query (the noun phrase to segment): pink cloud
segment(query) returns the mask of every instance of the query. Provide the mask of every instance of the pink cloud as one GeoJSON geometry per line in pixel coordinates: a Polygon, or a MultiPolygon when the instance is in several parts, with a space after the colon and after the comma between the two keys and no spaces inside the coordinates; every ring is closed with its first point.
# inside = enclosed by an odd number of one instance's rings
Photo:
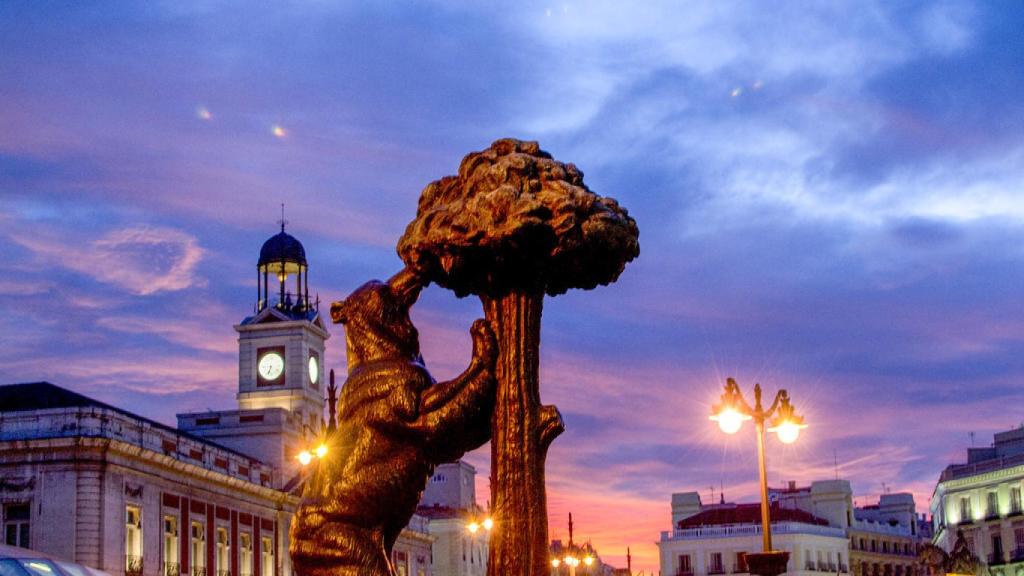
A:
{"type": "Polygon", "coordinates": [[[158,227],[138,227],[115,230],[97,239],[83,242],[52,235],[48,237],[38,232],[13,232],[11,239],[27,248],[49,264],[59,266],[81,273],[101,282],[117,286],[133,294],[145,296],[167,291],[175,291],[204,284],[204,280],[197,277],[195,268],[205,253],[194,237],[174,229],[158,227]]]}

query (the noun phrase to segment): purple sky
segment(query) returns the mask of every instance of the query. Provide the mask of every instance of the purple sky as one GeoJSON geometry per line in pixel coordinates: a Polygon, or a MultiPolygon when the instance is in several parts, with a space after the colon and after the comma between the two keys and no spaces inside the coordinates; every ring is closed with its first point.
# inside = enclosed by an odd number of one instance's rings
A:
{"type": "MultiPolygon", "coordinates": [[[[542,357],[542,396],[560,407],[568,427],[548,455],[552,537],[565,537],[565,514],[573,511],[579,536],[592,538],[605,559],[622,566],[627,544],[641,567],[655,567],[657,531],[669,529],[669,493],[723,486],[729,500],[756,500],[756,457],[752,430],[725,438],[706,417],[726,376],[735,376],[749,397],[756,380],[770,393],[785,386],[811,426],[794,446],[769,445],[769,478],[775,484],[840,476],[851,479],[858,500],[869,501],[885,489],[913,491],[923,512],[940,469],[961,457],[973,430],[979,445],[1024,420],[1024,196],[1024,9],[1017,1],[897,3],[858,0],[814,5],[719,1],[683,7],[675,2],[518,3],[497,8],[487,3],[274,3],[267,9],[240,2],[183,7],[183,2],[2,2],[0,6],[0,352],[6,383],[45,379],[169,423],[177,411],[232,407],[238,377],[234,325],[252,310],[258,247],[277,230],[280,202],[286,203],[290,231],[306,245],[313,287],[325,303],[341,298],[368,278],[386,278],[402,265],[393,250],[425,183],[455,171],[462,156],[504,136],[537,140],[558,159],[578,164],[594,192],[617,198],[640,223],[642,253],[613,286],[546,299],[542,357]]],[[[451,377],[469,360],[469,322],[481,314],[479,303],[430,287],[415,311],[427,361],[438,378],[451,377]]],[[[343,367],[342,330],[329,343],[329,367],[343,367]]],[[[472,454],[486,489],[487,449],[472,454]]]]}

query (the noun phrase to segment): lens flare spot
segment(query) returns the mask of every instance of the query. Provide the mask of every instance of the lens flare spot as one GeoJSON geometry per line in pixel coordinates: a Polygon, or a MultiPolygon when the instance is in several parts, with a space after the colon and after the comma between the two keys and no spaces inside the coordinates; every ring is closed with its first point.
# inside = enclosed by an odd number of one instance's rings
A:
{"type": "Polygon", "coordinates": [[[288,134],[287,130],[283,127],[276,124],[271,127],[271,131],[274,136],[278,138],[285,138],[288,134]]]}

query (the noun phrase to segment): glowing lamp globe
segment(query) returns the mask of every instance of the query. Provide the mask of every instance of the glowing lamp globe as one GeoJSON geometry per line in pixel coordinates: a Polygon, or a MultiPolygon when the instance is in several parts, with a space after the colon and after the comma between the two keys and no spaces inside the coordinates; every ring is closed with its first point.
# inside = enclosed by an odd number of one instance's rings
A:
{"type": "Polygon", "coordinates": [[[467,527],[468,531],[472,534],[474,534],[480,529],[480,525],[479,524],[475,522],[470,522],[467,527]]]}
{"type": "Polygon", "coordinates": [[[556,568],[560,566],[561,562],[558,558],[555,558],[551,560],[551,565],[556,568]]]}
{"type": "Polygon", "coordinates": [[[588,566],[590,566],[594,563],[594,559],[592,556],[588,555],[583,560],[584,564],[588,566]]]}
{"type": "Polygon", "coordinates": [[[326,444],[320,444],[315,450],[316,457],[321,459],[326,456],[328,450],[326,444]]]}
{"type": "Polygon", "coordinates": [[[483,521],[482,525],[484,529],[490,531],[493,527],[494,523],[492,519],[488,517],[483,521]]]}
{"type": "Polygon", "coordinates": [[[745,415],[733,408],[725,408],[717,414],[711,416],[711,420],[717,421],[721,430],[727,434],[733,434],[739,431],[744,421],[750,419],[750,416],[745,415]]]}
{"type": "Polygon", "coordinates": [[[299,453],[298,458],[300,464],[304,466],[308,465],[312,461],[313,455],[308,451],[304,450],[299,453]]]}
{"type": "Polygon", "coordinates": [[[800,431],[800,427],[791,422],[787,422],[774,429],[780,441],[786,444],[791,444],[798,439],[800,431]]]}

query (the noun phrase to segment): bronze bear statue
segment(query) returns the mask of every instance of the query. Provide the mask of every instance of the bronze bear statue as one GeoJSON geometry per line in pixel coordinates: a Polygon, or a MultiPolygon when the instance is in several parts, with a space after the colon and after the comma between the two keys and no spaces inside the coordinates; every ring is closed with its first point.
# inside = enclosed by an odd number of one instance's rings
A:
{"type": "Polygon", "coordinates": [[[332,304],[332,320],[345,325],[349,375],[339,395],[338,429],[328,440],[328,453],[309,477],[291,528],[290,551],[295,571],[300,576],[394,576],[390,555],[394,543],[414,513],[429,476],[437,464],[454,461],[488,441],[495,394],[494,365],[497,353],[495,338],[485,320],[476,320],[471,328],[473,352],[469,367],[452,381],[436,383],[425,368],[419,349],[418,333],[408,313],[425,284],[406,268],[384,283],[372,280],[354,291],[346,300],[332,304]]]}

